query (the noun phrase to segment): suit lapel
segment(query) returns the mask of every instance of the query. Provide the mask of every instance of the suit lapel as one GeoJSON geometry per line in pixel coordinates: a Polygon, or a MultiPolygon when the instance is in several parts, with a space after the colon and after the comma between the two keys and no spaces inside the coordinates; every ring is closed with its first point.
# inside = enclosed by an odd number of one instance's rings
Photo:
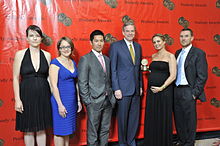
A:
{"type": "Polygon", "coordinates": [[[140,61],[139,57],[141,56],[138,55],[140,52],[139,53],[140,49],[138,49],[138,47],[136,43],[134,42],[133,42],[135,53],[135,65],[138,61],[139,59],[140,61]]]}
{"type": "Polygon", "coordinates": [[[103,55],[105,63],[106,70],[105,74],[106,73],[108,76],[110,72],[110,68],[109,63],[110,65],[109,61],[105,55],[103,55]]]}
{"type": "Polygon", "coordinates": [[[192,56],[194,55],[194,51],[193,47],[191,47],[189,52],[187,56],[185,61],[184,68],[186,69],[190,61],[192,56]]]}
{"type": "Polygon", "coordinates": [[[177,59],[181,51],[181,49],[177,50],[177,51],[175,55],[176,59],[177,59]]]}
{"type": "MultiPolygon", "coordinates": [[[[124,52],[127,57],[128,55],[128,58],[130,62],[130,63],[134,64],[133,63],[131,55],[129,51],[129,49],[124,39],[122,41],[122,46],[123,52],[124,52]]],[[[136,52],[135,51],[135,53],[136,53],[136,52]]]]}
{"type": "Polygon", "coordinates": [[[95,54],[91,51],[90,53],[92,58],[92,62],[96,64],[98,65],[96,65],[98,69],[103,71],[104,73],[104,71],[101,64],[95,54]]]}
{"type": "MultiPolygon", "coordinates": [[[[103,69],[101,64],[98,59],[92,51],[90,53],[92,57],[92,61],[96,64],[98,65],[96,65],[101,71],[102,69],[102,73],[103,71],[105,74],[105,72],[103,69]]],[[[106,70],[107,68],[107,66],[106,63],[107,65],[105,55],[103,55],[105,63],[106,70]]],[[[107,73],[107,69],[106,71],[107,73]]]]}

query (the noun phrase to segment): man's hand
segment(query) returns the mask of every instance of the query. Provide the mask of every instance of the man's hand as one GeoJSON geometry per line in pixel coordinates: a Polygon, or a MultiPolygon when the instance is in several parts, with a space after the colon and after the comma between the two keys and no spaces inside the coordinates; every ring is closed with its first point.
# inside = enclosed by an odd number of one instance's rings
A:
{"type": "Polygon", "coordinates": [[[121,90],[117,90],[114,92],[116,99],[122,99],[122,95],[121,90]]]}
{"type": "Polygon", "coordinates": [[[196,98],[193,94],[192,96],[195,101],[196,99],[196,98]]]}
{"type": "Polygon", "coordinates": [[[141,97],[143,93],[143,89],[141,88],[140,88],[140,95],[141,97]]]}
{"type": "Polygon", "coordinates": [[[80,101],[78,101],[78,106],[77,113],[79,113],[82,109],[82,105],[80,101]]]}

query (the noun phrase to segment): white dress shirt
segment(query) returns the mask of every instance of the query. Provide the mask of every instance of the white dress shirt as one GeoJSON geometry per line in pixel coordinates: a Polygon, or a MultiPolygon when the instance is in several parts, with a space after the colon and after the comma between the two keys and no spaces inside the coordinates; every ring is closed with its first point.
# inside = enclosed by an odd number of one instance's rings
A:
{"type": "Polygon", "coordinates": [[[130,45],[131,43],[132,47],[134,53],[134,57],[135,56],[135,52],[133,42],[134,41],[130,42],[128,41],[124,38],[125,41],[129,51],[130,53],[130,45]]]}
{"type": "Polygon", "coordinates": [[[99,58],[100,54],[103,61],[104,68],[106,69],[105,61],[103,55],[101,51],[100,53],[92,49],[93,54],[94,53],[98,60],[99,60],[99,58]]]}
{"type": "MultiPolygon", "coordinates": [[[[185,61],[188,54],[192,46],[192,45],[191,43],[188,47],[184,48],[181,49],[184,50],[185,53],[183,54],[182,54],[183,52],[183,51],[181,51],[177,59],[177,66],[179,63],[180,55],[183,55],[182,58],[183,56],[183,64],[185,64],[185,61]]],[[[182,65],[181,72],[178,72],[178,74],[181,74],[181,77],[179,85],[188,85],[188,82],[186,78],[185,72],[184,65],[182,65]]]]}

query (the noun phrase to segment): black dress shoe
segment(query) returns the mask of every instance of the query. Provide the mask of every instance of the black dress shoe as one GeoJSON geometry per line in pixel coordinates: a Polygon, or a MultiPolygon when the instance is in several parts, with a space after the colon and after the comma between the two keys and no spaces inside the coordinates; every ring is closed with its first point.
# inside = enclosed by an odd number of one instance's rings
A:
{"type": "Polygon", "coordinates": [[[181,143],[179,141],[175,141],[174,143],[173,141],[173,146],[181,146],[181,143]]]}

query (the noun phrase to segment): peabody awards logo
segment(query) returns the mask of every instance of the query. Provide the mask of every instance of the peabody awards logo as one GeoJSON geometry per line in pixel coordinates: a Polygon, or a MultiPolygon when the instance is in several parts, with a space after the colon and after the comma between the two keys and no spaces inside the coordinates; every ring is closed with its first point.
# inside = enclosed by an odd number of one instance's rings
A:
{"type": "Polygon", "coordinates": [[[217,35],[214,35],[214,40],[219,46],[220,44],[220,35],[219,34],[215,34],[217,35]]]}
{"type": "Polygon", "coordinates": [[[72,21],[70,17],[66,16],[67,15],[63,13],[59,13],[58,16],[58,21],[59,21],[65,25],[65,26],[69,26],[72,25],[72,21]]]}
{"type": "Polygon", "coordinates": [[[2,107],[3,103],[3,102],[0,98],[0,107],[2,107]]]}
{"type": "Polygon", "coordinates": [[[188,28],[189,24],[189,21],[184,18],[185,17],[181,17],[178,19],[178,23],[185,28],[188,28]]]}
{"type": "Polygon", "coordinates": [[[218,77],[220,77],[220,69],[217,68],[219,67],[213,67],[212,69],[212,73],[216,75],[218,77]]]}
{"type": "Polygon", "coordinates": [[[52,38],[43,33],[43,38],[42,43],[47,46],[50,46],[53,42],[52,38]]]}
{"type": "Polygon", "coordinates": [[[111,44],[112,43],[117,41],[117,38],[116,38],[109,33],[105,35],[105,40],[106,42],[111,44]]]}
{"type": "Polygon", "coordinates": [[[118,4],[117,0],[104,0],[107,5],[108,5],[112,8],[116,8],[118,5],[118,4]]]}
{"type": "Polygon", "coordinates": [[[173,10],[175,7],[175,5],[172,1],[168,0],[164,0],[163,3],[164,6],[170,10],[173,10]]]}
{"type": "Polygon", "coordinates": [[[220,8],[220,0],[217,0],[216,3],[216,8],[220,8]]]}
{"type": "Polygon", "coordinates": [[[210,102],[210,104],[217,108],[219,108],[220,106],[220,101],[215,98],[212,98],[210,102]]]}
{"type": "Polygon", "coordinates": [[[124,15],[126,16],[123,16],[122,21],[124,23],[128,22],[129,21],[133,22],[133,21],[128,15],[124,15]]]}
{"type": "Polygon", "coordinates": [[[167,34],[164,35],[165,39],[165,40],[168,45],[172,45],[174,43],[174,39],[167,34]]]}
{"type": "Polygon", "coordinates": [[[0,139],[0,146],[4,146],[4,142],[5,143],[3,139],[0,139]]]}

